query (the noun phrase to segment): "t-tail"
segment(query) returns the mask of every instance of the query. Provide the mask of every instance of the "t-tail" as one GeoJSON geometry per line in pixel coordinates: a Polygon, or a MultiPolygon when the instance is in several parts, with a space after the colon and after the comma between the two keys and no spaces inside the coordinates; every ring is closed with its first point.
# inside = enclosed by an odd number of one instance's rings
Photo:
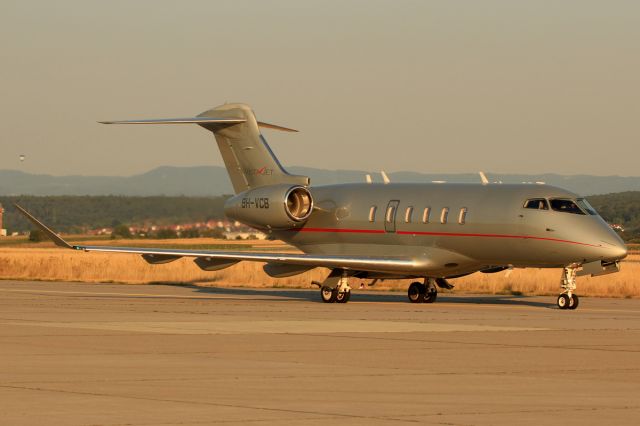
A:
{"type": "Polygon", "coordinates": [[[237,104],[225,104],[204,112],[195,117],[187,118],[114,121],[104,121],[103,124],[197,124],[213,133],[215,137],[232,184],[236,194],[249,190],[269,185],[286,184],[308,186],[310,182],[309,177],[289,174],[281,165],[260,132],[260,127],[292,132],[297,130],[258,121],[249,105],[237,104]]]}

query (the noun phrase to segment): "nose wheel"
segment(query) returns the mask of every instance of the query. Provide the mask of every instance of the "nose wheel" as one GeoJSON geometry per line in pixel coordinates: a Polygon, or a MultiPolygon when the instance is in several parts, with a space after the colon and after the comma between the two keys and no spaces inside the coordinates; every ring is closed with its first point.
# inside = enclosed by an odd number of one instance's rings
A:
{"type": "Polygon", "coordinates": [[[557,303],[558,308],[563,310],[567,309],[574,310],[579,306],[579,299],[577,295],[573,293],[576,289],[577,265],[571,265],[564,268],[561,283],[562,293],[558,296],[557,303]]]}
{"type": "Polygon", "coordinates": [[[579,303],[579,297],[575,294],[570,294],[564,293],[559,296],[557,300],[557,304],[560,309],[572,309],[572,310],[577,308],[579,303]]]}

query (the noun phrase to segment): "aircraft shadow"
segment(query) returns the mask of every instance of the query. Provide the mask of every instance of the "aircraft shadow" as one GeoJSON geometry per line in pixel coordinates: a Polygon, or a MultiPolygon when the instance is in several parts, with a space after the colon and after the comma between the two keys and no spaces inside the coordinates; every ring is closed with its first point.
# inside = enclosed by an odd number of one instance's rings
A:
{"type": "MultiPolygon", "coordinates": [[[[263,300],[277,301],[302,300],[317,303],[322,303],[318,289],[257,288],[251,288],[205,287],[187,284],[154,283],[154,285],[167,285],[188,288],[198,293],[214,295],[236,296],[240,297],[247,296],[257,297],[263,300]]],[[[556,305],[553,301],[545,302],[531,296],[515,295],[456,295],[439,293],[436,303],[490,305],[504,305],[527,306],[556,309],[556,305]]],[[[406,294],[402,292],[395,293],[370,291],[361,292],[356,289],[351,294],[351,302],[400,303],[409,303],[406,294]]]]}

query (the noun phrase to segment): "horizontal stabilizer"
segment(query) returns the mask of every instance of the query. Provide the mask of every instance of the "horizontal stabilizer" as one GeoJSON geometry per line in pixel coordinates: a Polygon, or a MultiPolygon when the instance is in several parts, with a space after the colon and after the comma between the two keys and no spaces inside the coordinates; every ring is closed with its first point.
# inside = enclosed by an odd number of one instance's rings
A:
{"type": "MultiPolygon", "coordinates": [[[[188,118],[151,119],[133,120],[98,121],[102,124],[198,124],[202,125],[211,124],[237,124],[246,122],[248,120],[241,118],[223,118],[201,117],[192,117],[188,118]]],[[[257,124],[259,127],[288,132],[298,132],[298,130],[285,127],[264,122],[258,121],[257,124]]]]}
{"type": "Polygon", "coordinates": [[[257,120],[253,111],[248,105],[236,103],[230,104],[226,103],[191,117],[158,119],[121,120],[99,121],[103,124],[156,124],[167,125],[184,124],[197,125],[212,133],[215,138],[234,190],[236,194],[251,189],[268,185],[283,184],[307,186],[311,183],[309,177],[287,173],[277,159],[265,140],[262,128],[288,132],[298,132],[294,129],[257,120]],[[261,171],[268,171],[268,173],[255,173],[256,170],[261,171]]]}
{"type": "Polygon", "coordinates": [[[259,127],[288,132],[298,132],[298,130],[293,129],[281,126],[268,123],[259,121],[257,123],[259,127]]]}
{"type": "Polygon", "coordinates": [[[180,118],[158,119],[128,120],[106,121],[100,121],[101,124],[236,124],[246,122],[246,119],[224,118],[196,117],[189,118],[180,118]]]}

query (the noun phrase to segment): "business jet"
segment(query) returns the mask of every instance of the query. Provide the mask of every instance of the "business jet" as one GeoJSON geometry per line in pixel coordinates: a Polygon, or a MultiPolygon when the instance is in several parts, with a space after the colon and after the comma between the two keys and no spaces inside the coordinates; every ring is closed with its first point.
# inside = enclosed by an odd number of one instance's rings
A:
{"type": "Polygon", "coordinates": [[[513,268],[562,268],[557,306],[561,309],[576,309],[579,303],[576,293],[576,277],[584,275],[596,276],[620,271],[619,263],[627,254],[627,248],[619,237],[584,198],[563,189],[543,184],[492,184],[484,177],[478,184],[428,183],[391,183],[387,177],[383,183],[364,182],[312,187],[309,177],[290,174],[283,168],[260,132],[260,128],[288,131],[296,130],[256,120],[252,108],[243,104],[225,104],[189,118],[109,121],[102,124],[196,124],[213,133],[235,192],[225,205],[225,214],[230,218],[257,229],[298,248],[303,254],[242,252],[72,245],[18,205],[19,210],[59,246],[89,252],[128,253],[138,254],[150,264],[163,264],[185,257],[193,258],[196,265],[206,271],[222,270],[243,261],[262,262],[264,271],[273,278],[294,276],[318,267],[328,268],[330,272],[324,281],[318,284],[322,301],[329,303],[346,303],[351,296],[350,278],[378,280],[391,279],[406,279],[414,281],[408,287],[408,299],[414,303],[431,303],[436,300],[438,288],[453,288],[447,280],[478,272],[493,273],[513,268]]]}

